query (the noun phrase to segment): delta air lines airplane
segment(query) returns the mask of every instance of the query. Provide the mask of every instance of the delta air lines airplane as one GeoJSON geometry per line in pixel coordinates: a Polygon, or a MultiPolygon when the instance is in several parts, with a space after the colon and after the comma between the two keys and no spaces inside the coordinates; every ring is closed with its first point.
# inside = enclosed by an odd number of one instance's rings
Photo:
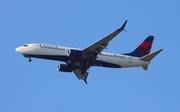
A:
{"type": "Polygon", "coordinates": [[[122,68],[137,67],[141,66],[144,70],[147,70],[151,60],[159,53],[164,49],[160,49],[154,52],[150,53],[151,47],[153,42],[154,36],[149,36],[133,51],[129,53],[124,54],[120,54],[103,52],[102,51],[107,48],[109,42],[117,35],[122,31],[123,31],[126,25],[127,21],[127,19],[121,27],[110,34],[91,45],[83,49],[81,49],[66,47],[54,45],[44,44],[26,44],[15,49],[15,51],[23,55],[24,57],[29,58],[29,62],[33,61],[32,60],[31,58],[36,58],[52,60],[65,62],[65,64],[58,64],[57,70],[63,72],[74,72],[78,79],[84,80],[87,85],[87,82],[86,80],[88,75],[88,71],[91,66],[96,66],[114,68],[122,68]]]}

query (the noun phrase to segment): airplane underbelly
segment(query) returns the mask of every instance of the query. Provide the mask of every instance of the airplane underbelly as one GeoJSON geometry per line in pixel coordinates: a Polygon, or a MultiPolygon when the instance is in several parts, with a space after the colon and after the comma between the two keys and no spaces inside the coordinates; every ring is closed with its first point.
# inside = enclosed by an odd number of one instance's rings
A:
{"type": "Polygon", "coordinates": [[[115,68],[121,68],[121,65],[118,64],[116,60],[112,59],[107,59],[103,58],[105,59],[102,58],[100,59],[98,59],[95,61],[95,65],[98,66],[106,67],[115,68]]]}

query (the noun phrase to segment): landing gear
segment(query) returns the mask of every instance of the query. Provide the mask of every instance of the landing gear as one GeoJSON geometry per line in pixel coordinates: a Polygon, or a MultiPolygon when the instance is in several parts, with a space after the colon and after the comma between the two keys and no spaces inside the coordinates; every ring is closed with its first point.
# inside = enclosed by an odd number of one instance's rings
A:
{"type": "Polygon", "coordinates": [[[31,62],[32,60],[30,56],[26,55],[24,55],[25,58],[29,58],[29,60],[27,61],[31,62]]]}
{"type": "Polygon", "coordinates": [[[32,60],[30,57],[28,61],[31,62],[32,60]]]}
{"type": "Polygon", "coordinates": [[[86,66],[89,66],[90,64],[90,58],[86,58],[86,66]]]}

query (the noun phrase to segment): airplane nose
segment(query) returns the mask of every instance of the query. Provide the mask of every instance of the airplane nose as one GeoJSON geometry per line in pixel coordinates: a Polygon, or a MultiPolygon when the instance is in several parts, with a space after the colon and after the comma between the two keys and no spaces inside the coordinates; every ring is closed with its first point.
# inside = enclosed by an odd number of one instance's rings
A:
{"type": "Polygon", "coordinates": [[[16,52],[21,53],[20,50],[19,46],[18,48],[15,49],[16,52]]]}

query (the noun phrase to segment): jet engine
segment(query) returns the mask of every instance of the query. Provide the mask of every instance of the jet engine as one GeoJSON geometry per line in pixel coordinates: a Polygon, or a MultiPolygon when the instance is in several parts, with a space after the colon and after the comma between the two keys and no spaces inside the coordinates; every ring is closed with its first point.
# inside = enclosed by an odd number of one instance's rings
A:
{"type": "Polygon", "coordinates": [[[68,65],[64,64],[58,64],[57,70],[63,72],[72,72],[72,67],[68,65]]]}
{"type": "Polygon", "coordinates": [[[69,49],[67,53],[68,56],[71,57],[83,57],[83,51],[81,50],[77,50],[69,49]]]}

